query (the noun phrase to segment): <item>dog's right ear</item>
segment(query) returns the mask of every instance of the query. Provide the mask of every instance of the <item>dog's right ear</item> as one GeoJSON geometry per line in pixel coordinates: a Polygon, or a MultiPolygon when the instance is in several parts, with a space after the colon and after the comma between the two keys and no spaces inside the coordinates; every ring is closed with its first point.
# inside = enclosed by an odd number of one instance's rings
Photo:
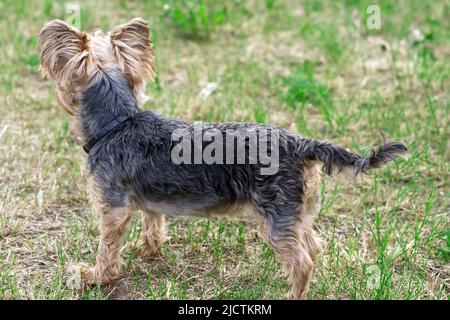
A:
{"type": "Polygon", "coordinates": [[[147,78],[153,79],[155,72],[153,61],[152,43],[150,37],[150,30],[147,21],[141,18],[136,18],[127,23],[116,27],[110,33],[111,42],[115,51],[116,57],[122,67],[124,74],[133,90],[139,103],[143,103],[149,98],[145,96],[145,86],[147,78]]]}
{"type": "Polygon", "coordinates": [[[123,65],[125,74],[131,83],[140,82],[148,78],[153,78],[154,74],[154,70],[152,44],[150,37],[150,30],[147,21],[141,18],[135,18],[128,23],[117,26],[110,32],[111,41],[115,50],[117,58],[123,65]]]}
{"type": "Polygon", "coordinates": [[[61,20],[52,20],[45,25],[40,32],[38,48],[40,56],[43,74],[58,80],[59,85],[64,85],[69,80],[79,79],[84,76],[86,70],[86,66],[89,54],[86,48],[86,44],[88,40],[88,36],[85,32],[81,32],[76,28],[61,20]]]}

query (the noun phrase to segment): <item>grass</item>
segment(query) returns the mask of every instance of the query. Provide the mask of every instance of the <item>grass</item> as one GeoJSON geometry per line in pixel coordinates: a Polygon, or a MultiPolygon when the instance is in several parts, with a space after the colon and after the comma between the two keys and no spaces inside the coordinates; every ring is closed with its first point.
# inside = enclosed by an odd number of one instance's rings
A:
{"type": "MultiPolygon", "coordinates": [[[[348,0],[342,2],[273,0],[269,1],[234,1],[224,12],[210,1],[201,1],[206,19],[197,12],[191,17],[169,15],[164,1],[126,2],[81,2],[81,24],[83,29],[102,28],[106,30],[135,16],[142,16],[150,21],[155,47],[158,78],[146,88],[152,99],[143,108],[192,121],[246,121],[276,124],[314,138],[331,140],[341,146],[364,153],[382,131],[388,138],[403,141],[410,150],[410,157],[352,182],[339,178],[324,178],[321,186],[322,207],[316,219],[316,227],[324,241],[324,250],[319,259],[310,294],[312,299],[448,299],[449,293],[449,140],[449,4],[445,2],[403,1],[380,1],[382,30],[368,30],[365,25],[368,1],[348,0]],[[208,82],[217,82],[218,87],[206,101],[196,97],[208,82]]],[[[128,233],[124,256],[127,266],[124,276],[112,287],[94,287],[82,292],[68,288],[66,269],[73,261],[94,261],[98,235],[98,221],[89,204],[81,143],[73,122],[54,102],[51,83],[39,76],[36,46],[38,32],[44,23],[55,17],[65,18],[64,1],[5,1],[0,2],[0,282],[0,299],[128,299],[252,299],[285,299],[289,286],[270,248],[260,240],[254,223],[241,218],[171,219],[169,223],[170,242],[163,246],[162,254],[148,263],[141,261],[134,248],[141,225],[135,220],[128,233]]],[[[183,6],[182,2],[168,1],[171,6],[183,6]]]]}

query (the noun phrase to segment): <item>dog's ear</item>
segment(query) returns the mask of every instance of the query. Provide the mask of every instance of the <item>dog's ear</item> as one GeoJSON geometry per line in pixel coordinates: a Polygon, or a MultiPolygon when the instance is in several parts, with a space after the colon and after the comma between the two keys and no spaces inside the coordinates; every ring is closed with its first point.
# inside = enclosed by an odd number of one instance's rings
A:
{"type": "Polygon", "coordinates": [[[150,39],[150,32],[148,23],[143,18],[136,18],[125,24],[116,27],[111,31],[110,36],[111,40],[117,59],[124,69],[124,73],[133,88],[134,87],[142,83],[148,78],[153,78],[154,74],[153,54],[152,49],[152,43],[150,39]]]}
{"type": "Polygon", "coordinates": [[[61,20],[52,20],[44,26],[40,33],[38,47],[41,61],[41,65],[44,75],[48,75],[58,80],[60,86],[70,79],[80,79],[85,75],[87,66],[89,53],[86,49],[86,44],[88,40],[88,36],[85,32],[81,32],[76,28],[61,20]]]}

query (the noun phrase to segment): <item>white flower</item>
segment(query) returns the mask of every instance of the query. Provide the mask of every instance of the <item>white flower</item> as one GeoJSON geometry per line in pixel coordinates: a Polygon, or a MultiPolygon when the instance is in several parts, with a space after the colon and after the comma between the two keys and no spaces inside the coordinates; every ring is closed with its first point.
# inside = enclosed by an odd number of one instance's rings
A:
{"type": "Polygon", "coordinates": [[[217,83],[211,82],[212,83],[207,83],[207,85],[203,88],[201,90],[199,94],[198,93],[198,98],[201,100],[205,100],[217,89],[218,85],[217,83]]]}
{"type": "Polygon", "coordinates": [[[411,38],[415,41],[422,42],[425,38],[424,34],[418,29],[416,28],[411,31],[411,38]]]}

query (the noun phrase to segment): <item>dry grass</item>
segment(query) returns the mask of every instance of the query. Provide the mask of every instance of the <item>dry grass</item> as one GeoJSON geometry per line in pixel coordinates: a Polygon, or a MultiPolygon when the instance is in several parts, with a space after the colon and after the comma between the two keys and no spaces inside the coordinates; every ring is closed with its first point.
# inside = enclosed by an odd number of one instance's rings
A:
{"type": "MultiPolygon", "coordinates": [[[[101,2],[94,7],[82,1],[83,28],[101,27],[106,30],[135,16],[147,17],[153,27],[158,74],[157,82],[147,87],[152,100],[143,107],[191,121],[245,121],[273,123],[315,138],[326,139],[353,150],[363,152],[365,146],[373,143],[381,130],[389,138],[404,141],[411,151],[410,157],[353,183],[339,178],[325,179],[322,185],[323,206],[317,218],[317,228],[325,243],[311,290],[310,298],[393,299],[447,299],[449,291],[449,111],[449,45],[448,4],[401,1],[381,3],[383,30],[370,31],[364,25],[366,2],[346,1],[347,5],[325,2],[269,1],[235,1],[225,20],[207,40],[183,38],[163,10],[163,2],[101,2]],[[288,102],[283,98],[289,88],[304,89],[307,84],[313,92],[322,86],[328,89],[321,96],[327,103],[313,103],[307,98],[288,102]],[[204,102],[196,96],[208,82],[218,83],[218,89],[204,102]],[[427,36],[415,44],[411,33],[415,28],[427,36]],[[379,279],[379,286],[369,286],[372,279],[379,279]]],[[[170,241],[164,246],[162,254],[148,263],[141,261],[134,247],[141,226],[135,220],[128,235],[124,253],[127,263],[126,275],[114,286],[92,288],[83,292],[67,288],[66,268],[72,261],[93,261],[97,246],[98,222],[87,201],[84,156],[71,121],[54,103],[50,81],[40,79],[35,39],[42,25],[53,17],[64,18],[63,2],[37,1],[4,1],[0,6],[0,161],[0,298],[88,299],[163,298],[285,298],[288,284],[271,250],[259,239],[254,223],[240,219],[172,219],[169,226],[170,241]]]]}

